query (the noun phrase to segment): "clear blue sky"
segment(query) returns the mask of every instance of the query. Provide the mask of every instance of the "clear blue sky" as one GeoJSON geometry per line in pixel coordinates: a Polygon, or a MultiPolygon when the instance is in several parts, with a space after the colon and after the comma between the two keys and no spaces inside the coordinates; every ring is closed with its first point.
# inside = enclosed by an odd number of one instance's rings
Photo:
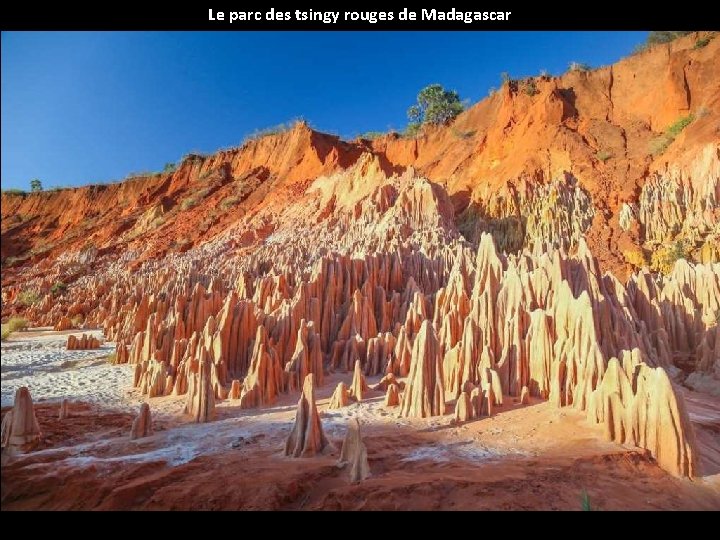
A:
{"type": "Polygon", "coordinates": [[[223,147],[238,145],[248,133],[302,116],[318,129],[350,138],[362,132],[405,128],[407,110],[423,86],[438,82],[474,102],[486,96],[490,87],[499,86],[501,71],[516,77],[536,75],[544,68],[553,74],[563,73],[572,60],[599,66],[616,62],[646,38],[646,32],[239,32],[192,32],[2,33],[2,152],[1,187],[28,189],[30,178],[40,178],[46,188],[119,179],[134,171],[155,171],[191,151],[212,152],[223,147]]]}

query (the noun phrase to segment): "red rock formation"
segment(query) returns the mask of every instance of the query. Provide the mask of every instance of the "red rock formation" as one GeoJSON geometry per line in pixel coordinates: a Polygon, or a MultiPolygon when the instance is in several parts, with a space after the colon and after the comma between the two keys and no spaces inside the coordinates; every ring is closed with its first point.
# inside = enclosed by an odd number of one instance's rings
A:
{"type": "Polygon", "coordinates": [[[392,385],[398,386],[400,390],[404,389],[404,383],[398,380],[393,373],[389,373],[383,377],[378,384],[373,387],[373,390],[378,391],[385,391],[392,385]]]}
{"type": "Polygon", "coordinates": [[[314,374],[310,373],[306,376],[297,409],[294,425],[286,441],[285,448],[285,455],[293,457],[310,457],[320,453],[326,448],[328,442],[324,434],[315,401],[314,384],[314,374]]]}
{"type": "Polygon", "coordinates": [[[395,407],[400,405],[400,390],[398,384],[391,384],[387,386],[387,390],[384,402],[385,407],[395,407]]]}
{"type": "Polygon", "coordinates": [[[231,389],[227,399],[236,400],[240,399],[241,395],[242,383],[238,380],[233,380],[231,385],[231,389]]]}
{"type": "Polygon", "coordinates": [[[360,360],[356,360],[355,365],[353,379],[349,389],[349,395],[358,402],[363,400],[363,394],[370,391],[361,369],[360,360]]]}
{"type": "Polygon", "coordinates": [[[698,471],[697,453],[694,435],[685,408],[682,394],[674,392],[672,385],[665,371],[661,368],[651,368],[644,364],[626,363],[622,368],[618,359],[612,358],[602,379],[593,393],[588,404],[588,415],[591,420],[604,426],[605,435],[609,440],[647,448],[665,470],[679,476],[695,476],[698,471]]]}
{"type": "Polygon", "coordinates": [[[484,392],[484,397],[482,403],[481,414],[488,416],[493,416],[494,412],[495,403],[496,401],[494,392],[492,387],[488,387],[484,392]]]}
{"type": "Polygon", "coordinates": [[[351,483],[361,482],[370,476],[370,468],[369,466],[366,447],[362,440],[358,418],[353,418],[348,422],[348,426],[342,446],[338,464],[343,467],[349,464],[350,472],[350,479],[351,483]]]}
{"type": "Polygon", "coordinates": [[[328,406],[328,410],[335,410],[340,409],[349,405],[350,401],[350,394],[346,384],[344,382],[340,382],[336,388],[331,398],[328,406]]]}
{"type": "MultiPolygon", "coordinates": [[[[530,395],[599,416],[614,441],[629,437],[623,393],[598,391],[615,357],[634,387],[637,376],[627,366],[656,368],[700,391],[717,391],[720,372],[717,314],[720,310],[720,269],[716,263],[720,160],[715,129],[719,115],[713,73],[720,57],[720,39],[696,50],[697,33],[596,71],[533,79],[537,93],[531,96],[514,82],[459,116],[451,127],[428,129],[416,140],[389,135],[373,141],[346,142],[314,132],[306,124],[209,157],[190,156],[174,172],[116,184],[18,196],[2,193],[3,258],[29,255],[28,261],[5,264],[2,277],[2,318],[19,312],[39,325],[65,324],[76,315],[117,343],[116,362],[135,366],[134,384],[149,398],[187,394],[188,412],[198,419],[211,417],[213,401],[229,394],[246,408],[272,403],[281,392],[296,391],[310,373],[319,386],[326,373],[357,369],[353,377],[387,375],[378,386],[392,405],[403,387],[396,378],[407,378],[400,415],[425,417],[445,414],[445,400],[461,399],[459,416],[489,414],[509,396],[524,403],[530,395]],[[663,276],[645,269],[621,283],[631,270],[654,262],[644,254],[660,253],[677,240],[687,240],[689,263],[681,259],[663,276]],[[690,113],[696,117],[661,155],[653,156],[648,146],[667,126],[690,113]],[[38,291],[42,300],[28,307],[18,300],[23,290],[38,291]],[[67,294],[53,295],[50,288],[58,281],[69,284],[67,294]],[[16,216],[25,216],[32,227],[19,226],[16,216]],[[39,241],[54,247],[39,253],[39,241]],[[89,232],[95,248],[84,248],[89,232]]],[[[648,416],[677,419],[677,429],[661,429],[659,438],[634,437],[635,443],[656,453],[663,468],[690,475],[695,447],[676,391],[660,383],[647,386],[648,416]]]]}
{"type": "Polygon", "coordinates": [[[134,420],[132,425],[130,437],[133,440],[145,437],[152,435],[152,427],[150,407],[148,403],[143,403],[140,408],[138,415],[134,420]]]}
{"type": "Polygon", "coordinates": [[[13,408],[6,413],[2,421],[1,434],[2,448],[8,448],[12,449],[16,448],[23,449],[31,448],[40,441],[41,434],[38,422],[35,415],[32,398],[27,387],[22,387],[17,389],[15,395],[13,408]]]}
{"type": "Polygon", "coordinates": [[[122,342],[118,342],[116,345],[115,364],[127,364],[129,360],[129,353],[128,348],[126,344],[122,342]]]}
{"type": "Polygon", "coordinates": [[[63,331],[68,330],[73,328],[72,322],[69,317],[65,316],[59,319],[57,323],[53,327],[53,331],[63,331]]]}
{"type": "Polygon", "coordinates": [[[308,323],[303,319],[298,330],[295,351],[290,361],[285,365],[285,370],[289,375],[289,383],[291,389],[298,389],[300,385],[306,378],[308,374],[314,374],[319,386],[322,386],[323,376],[323,363],[322,352],[320,346],[320,337],[316,334],[313,322],[308,323]]]}
{"type": "Polygon", "coordinates": [[[269,345],[264,327],[260,326],[257,331],[248,374],[244,381],[240,401],[241,408],[252,408],[272,404],[276,401],[278,395],[284,388],[284,374],[274,349],[269,345]]]}
{"type": "Polygon", "coordinates": [[[426,320],[423,324],[414,342],[409,376],[400,406],[400,416],[418,417],[423,418],[445,414],[445,397],[443,383],[442,363],[439,357],[439,346],[435,332],[430,321],[426,320]]]}
{"type": "Polygon", "coordinates": [[[67,341],[66,350],[89,350],[96,349],[100,348],[100,341],[92,335],[83,334],[80,338],[74,335],[69,335],[67,341]]]}
{"type": "Polygon", "coordinates": [[[209,422],[214,418],[215,412],[215,394],[212,383],[211,362],[208,357],[207,350],[203,348],[201,351],[201,355],[188,379],[188,385],[187,398],[185,408],[185,413],[190,415],[195,422],[200,423],[209,422]]]}
{"type": "Polygon", "coordinates": [[[470,395],[466,392],[462,392],[457,400],[454,419],[457,424],[464,423],[472,419],[474,415],[470,395]]]}

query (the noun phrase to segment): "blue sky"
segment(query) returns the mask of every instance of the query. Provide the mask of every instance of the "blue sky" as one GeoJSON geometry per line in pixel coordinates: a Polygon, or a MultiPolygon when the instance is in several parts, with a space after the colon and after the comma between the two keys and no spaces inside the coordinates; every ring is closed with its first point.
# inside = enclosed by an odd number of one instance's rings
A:
{"type": "Polygon", "coordinates": [[[486,96],[490,87],[499,86],[501,71],[516,77],[535,75],[544,69],[555,75],[564,72],[572,60],[596,66],[610,64],[629,54],[635,45],[645,40],[645,32],[237,32],[2,32],[1,187],[28,189],[30,178],[40,178],[46,188],[121,179],[131,172],[154,171],[192,151],[212,152],[220,148],[238,145],[248,133],[299,117],[307,118],[315,128],[350,138],[362,132],[405,128],[407,110],[422,87],[437,82],[474,102],[486,96]]]}

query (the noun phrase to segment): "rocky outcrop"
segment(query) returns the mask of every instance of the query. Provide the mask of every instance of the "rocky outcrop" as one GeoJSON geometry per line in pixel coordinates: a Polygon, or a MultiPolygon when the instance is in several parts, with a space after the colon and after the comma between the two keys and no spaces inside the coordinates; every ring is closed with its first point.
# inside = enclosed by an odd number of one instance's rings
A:
{"type": "Polygon", "coordinates": [[[72,329],[73,325],[70,318],[66,316],[59,318],[57,323],[54,324],[53,329],[55,331],[64,331],[72,329]]]}
{"type": "MultiPolygon", "coordinates": [[[[719,154],[714,130],[718,120],[712,72],[720,56],[720,40],[695,50],[695,35],[626,59],[611,68],[534,79],[532,96],[516,80],[458,117],[451,126],[428,129],[416,140],[389,135],[373,141],[345,141],[315,132],[304,124],[209,157],[189,156],[174,172],[106,186],[2,197],[3,261],[33,250],[32,259],[22,264],[12,260],[3,267],[2,318],[18,313],[44,327],[82,316],[85,328],[102,328],[106,339],[117,343],[115,362],[134,366],[134,384],[147,399],[171,395],[186,396],[188,412],[199,419],[212,417],[212,403],[228,396],[244,407],[269,406],[284,392],[297,392],[310,373],[318,386],[326,375],[354,370],[350,391],[359,399],[366,390],[361,377],[384,377],[377,387],[391,407],[400,400],[400,416],[426,417],[446,414],[446,401],[455,404],[458,419],[483,417],[510,403],[542,400],[599,415],[607,400],[609,437],[628,430],[617,397],[596,397],[613,357],[618,359],[637,397],[636,376],[625,364],[662,370],[672,379],[705,392],[720,388],[717,319],[720,308],[720,270],[717,264],[719,154]],[[687,113],[695,118],[661,154],[652,155],[647,144],[687,113]],[[664,253],[662,276],[653,270],[653,253],[664,253]],[[24,290],[41,296],[29,307],[20,300],[24,290]],[[52,294],[56,282],[68,283],[67,292],[52,294]],[[37,250],[49,238],[50,251],[37,250]]],[[[688,429],[663,430],[659,442],[636,436],[637,444],[670,458],[657,461],[680,474],[690,474],[694,443],[688,429]],[[683,452],[662,451],[666,445],[689,449],[683,452]]],[[[648,413],[687,422],[675,388],[649,386],[648,413]]],[[[338,406],[346,396],[336,389],[338,406]]]]}
{"type": "Polygon", "coordinates": [[[602,379],[592,394],[588,404],[588,415],[590,419],[603,425],[605,435],[608,440],[647,448],[662,468],[678,476],[695,476],[698,472],[698,460],[695,440],[681,393],[675,392],[664,368],[650,368],[645,363],[633,364],[626,357],[621,365],[618,359],[612,357],[602,379]]]}
{"type": "Polygon", "coordinates": [[[396,407],[400,405],[400,390],[398,384],[390,384],[387,388],[385,397],[384,402],[385,407],[396,407]]]}
{"type": "Polygon", "coordinates": [[[188,386],[185,413],[190,415],[194,422],[201,423],[209,422],[213,420],[215,415],[215,393],[212,382],[212,365],[207,355],[207,351],[203,348],[201,357],[191,369],[191,373],[188,380],[188,386]]]}
{"type": "Polygon", "coordinates": [[[530,400],[530,395],[529,390],[527,386],[524,386],[522,389],[520,399],[520,404],[525,405],[529,404],[530,400]]]}
{"type": "Polygon", "coordinates": [[[240,398],[240,408],[253,408],[273,404],[284,387],[284,374],[275,350],[269,345],[265,328],[260,326],[257,331],[248,373],[244,381],[240,398]]]}
{"type": "Polygon", "coordinates": [[[361,365],[359,359],[355,363],[353,378],[349,391],[349,396],[359,402],[363,400],[363,395],[370,390],[361,369],[361,365]]]}
{"type": "Polygon", "coordinates": [[[86,350],[99,349],[101,344],[100,345],[100,340],[91,335],[84,334],[79,338],[74,335],[69,335],[67,340],[66,349],[69,350],[86,350]]]}
{"type": "Polygon", "coordinates": [[[152,435],[152,427],[150,407],[148,403],[143,403],[140,408],[138,415],[134,420],[131,429],[130,439],[133,440],[146,437],[152,435]]]}
{"type": "Polygon", "coordinates": [[[298,389],[309,373],[313,374],[317,380],[317,384],[321,387],[323,379],[323,362],[320,337],[315,331],[315,327],[313,322],[308,323],[303,319],[298,330],[295,350],[290,361],[286,364],[285,369],[289,376],[290,389],[298,389]]]}
{"type": "Polygon", "coordinates": [[[237,379],[232,381],[230,391],[228,395],[228,399],[233,400],[239,400],[241,396],[242,386],[241,382],[237,379]]]}
{"type": "Polygon", "coordinates": [[[27,387],[21,387],[16,390],[13,408],[6,413],[2,420],[1,433],[2,448],[15,449],[28,449],[33,447],[40,441],[41,435],[39,424],[35,415],[33,402],[29,391],[27,387]]]}
{"type": "Polygon", "coordinates": [[[315,401],[314,374],[310,373],[305,378],[300,399],[298,403],[294,425],[286,441],[284,455],[297,458],[302,457],[311,457],[322,452],[329,444],[323,432],[322,425],[315,401]]]}
{"type": "Polygon", "coordinates": [[[366,447],[362,440],[358,418],[354,418],[349,421],[345,437],[342,446],[338,465],[342,467],[349,466],[350,472],[350,482],[355,483],[360,482],[366,479],[370,476],[370,468],[369,466],[366,447]]]}
{"type": "Polygon", "coordinates": [[[350,394],[346,384],[344,382],[340,382],[336,388],[331,398],[328,406],[328,410],[335,410],[343,408],[349,405],[350,401],[350,394]]]}
{"type": "Polygon", "coordinates": [[[456,402],[454,419],[457,424],[464,423],[472,419],[474,415],[473,407],[472,407],[470,395],[466,392],[462,392],[456,402]]]}
{"type": "Polygon", "coordinates": [[[384,376],[373,388],[373,390],[385,392],[390,386],[394,385],[398,386],[401,391],[405,386],[403,382],[398,380],[392,372],[384,376]]]}
{"type": "Polygon", "coordinates": [[[430,321],[426,320],[422,325],[413,345],[409,377],[402,398],[400,406],[400,416],[424,418],[431,416],[441,415],[445,413],[445,397],[443,383],[442,363],[439,357],[439,346],[435,331],[430,321]]]}
{"type": "Polygon", "coordinates": [[[493,416],[494,412],[495,404],[495,395],[492,387],[488,387],[484,392],[481,407],[481,414],[489,417],[493,416]]]}

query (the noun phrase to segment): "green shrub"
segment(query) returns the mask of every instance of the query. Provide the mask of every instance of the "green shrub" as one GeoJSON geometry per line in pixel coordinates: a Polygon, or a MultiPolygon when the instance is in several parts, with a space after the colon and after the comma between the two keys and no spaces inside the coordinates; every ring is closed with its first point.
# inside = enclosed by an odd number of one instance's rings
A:
{"type": "Polygon", "coordinates": [[[569,65],[569,71],[572,72],[584,72],[591,71],[592,69],[593,68],[589,65],[585,63],[577,62],[571,62],[569,65]]]}
{"type": "Polygon", "coordinates": [[[3,194],[9,195],[14,196],[12,195],[23,196],[27,194],[27,192],[21,189],[15,188],[11,188],[2,191],[3,194]]]}
{"type": "Polygon", "coordinates": [[[647,40],[647,45],[651,45],[667,43],[674,41],[674,40],[689,34],[692,33],[689,31],[650,31],[647,40]]]}
{"type": "Polygon", "coordinates": [[[72,326],[76,328],[81,326],[84,321],[84,316],[81,314],[76,314],[71,318],[71,322],[72,326]]]}
{"type": "Polygon", "coordinates": [[[445,90],[440,84],[433,84],[426,87],[420,91],[417,97],[417,103],[408,109],[408,118],[412,124],[421,124],[444,125],[449,123],[457,117],[465,109],[457,92],[445,90]]]}
{"type": "Polygon", "coordinates": [[[540,90],[538,90],[534,79],[529,78],[521,81],[520,85],[520,89],[527,95],[532,97],[538,94],[540,90]]]}
{"type": "Polygon", "coordinates": [[[22,305],[27,307],[32,305],[38,302],[40,298],[39,294],[33,291],[23,291],[18,294],[18,302],[22,305]]]}
{"type": "Polygon", "coordinates": [[[113,353],[110,353],[107,357],[107,362],[112,365],[115,365],[117,362],[117,355],[114,351],[113,353]]]}
{"type": "Polygon", "coordinates": [[[205,153],[199,152],[191,152],[193,153],[189,153],[184,156],[183,161],[187,160],[192,161],[203,161],[209,156],[205,153]]]}
{"type": "Polygon", "coordinates": [[[0,337],[0,341],[4,341],[10,336],[11,332],[8,325],[7,324],[3,324],[1,325],[0,326],[0,332],[1,330],[0,337]]]}
{"type": "Polygon", "coordinates": [[[285,133],[295,128],[298,124],[309,125],[308,122],[301,118],[297,118],[294,120],[266,128],[258,130],[246,136],[243,142],[244,145],[249,142],[256,141],[269,136],[285,133]]]}
{"type": "Polygon", "coordinates": [[[62,282],[57,281],[59,282],[54,283],[51,288],[50,291],[53,296],[57,296],[66,292],[67,288],[67,285],[62,282]]]}
{"type": "Polygon", "coordinates": [[[365,133],[358,136],[358,139],[370,140],[371,141],[379,138],[385,135],[385,133],[381,132],[374,131],[370,131],[365,133]]]}
{"type": "Polygon", "coordinates": [[[28,326],[28,322],[25,318],[19,317],[12,317],[8,320],[7,325],[9,332],[13,332],[26,330],[28,326]]]}
{"type": "Polygon", "coordinates": [[[710,43],[711,39],[711,38],[707,37],[709,38],[698,39],[695,44],[693,48],[696,49],[700,49],[705,47],[710,43]]]}
{"type": "Polygon", "coordinates": [[[33,192],[37,192],[42,191],[43,188],[40,180],[36,178],[37,179],[32,179],[30,182],[31,191],[33,192]]]}
{"type": "Polygon", "coordinates": [[[157,216],[149,225],[149,229],[152,230],[156,229],[163,225],[166,221],[164,216],[157,216]]]}
{"type": "Polygon", "coordinates": [[[237,205],[241,200],[239,197],[234,196],[230,196],[224,199],[223,199],[221,203],[220,204],[220,208],[224,211],[226,211],[231,208],[237,205]]]}
{"type": "Polygon", "coordinates": [[[609,152],[604,150],[600,151],[596,154],[596,158],[600,161],[605,162],[610,159],[613,155],[609,152]]]}
{"type": "Polygon", "coordinates": [[[681,239],[678,239],[670,245],[663,246],[653,252],[651,258],[651,268],[656,271],[666,274],[670,274],[674,268],[676,262],[680,259],[691,260],[691,246],[681,239]]]}
{"type": "Polygon", "coordinates": [[[29,258],[29,254],[27,253],[20,256],[14,256],[8,257],[2,260],[2,265],[7,267],[15,265],[17,263],[21,263],[29,258]]]}
{"type": "Polygon", "coordinates": [[[591,504],[588,493],[585,491],[582,492],[581,502],[581,506],[583,511],[592,511],[594,510],[591,504]]]}
{"type": "Polygon", "coordinates": [[[671,125],[667,127],[664,133],[650,141],[650,152],[654,157],[662,154],[682,131],[695,120],[695,116],[691,114],[682,118],[681,118],[671,125]]]}
{"type": "Polygon", "coordinates": [[[404,137],[409,138],[416,138],[420,134],[421,128],[421,124],[414,122],[410,122],[407,127],[403,134],[404,137]]]}
{"type": "Polygon", "coordinates": [[[674,262],[681,259],[691,260],[690,250],[690,246],[685,240],[679,239],[674,242],[670,250],[670,256],[673,261],[674,262]]]}
{"type": "Polygon", "coordinates": [[[197,205],[197,201],[193,198],[189,198],[182,201],[180,207],[182,211],[185,211],[190,209],[196,206],[197,205]]]}
{"type": "Polygon", "coordinates": [[[666,129],[666,133],[671,136],[675,137],[681,133],[685,128],[693,122],[695,118],[694,115],[691,114],[678,120],[666,129]]]}
{"type": "Polygon", "coordinates": [[[167,173],[171,173],[175,171],[177,167],[176,163],[172,162],[167,162],[169,163],[166,163],[163,169],[163,172],[167,173]]]}
{"type": "Polygon", "coordinates": [[[655,138],[650,141],[649,152],[654,156],[658,156],[664,153],[665,151],[673,141],[673,138],[669,137],[665,134],[663,134],[655,138]]]}

